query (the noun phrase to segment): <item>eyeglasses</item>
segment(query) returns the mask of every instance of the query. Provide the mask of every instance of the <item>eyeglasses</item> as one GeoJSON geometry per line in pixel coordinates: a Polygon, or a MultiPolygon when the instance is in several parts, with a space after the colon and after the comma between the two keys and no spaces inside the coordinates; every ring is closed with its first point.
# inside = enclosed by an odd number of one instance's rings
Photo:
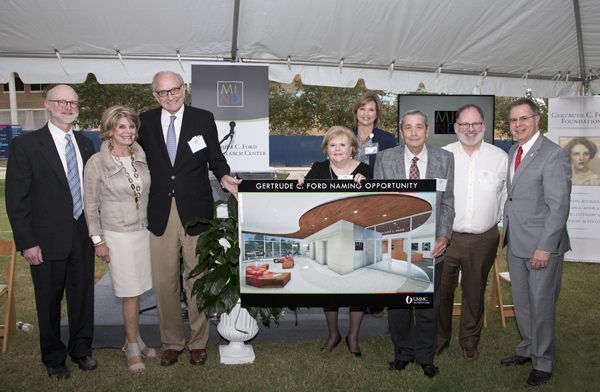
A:
{"type": "Polygon", "coordinates": [[[520,120],[520,122],[524,122],[531,118],[536,116],[534,115],[531,116],[524,116],[517,118],[511,118],[509,119],[509,123],[512,125],[516,125],[520,120]]]}
{"type": "Polygon", "coordinates": [[[461,130],[465,131],[469,130],[471,126],[472,126],[474,130],[478,130],[477,131],[482,129],[483,122],[477,122],[473,123],[457,123],[461,130]]]}
{"type": "Polygon", "coordinates": [[[70,104],[71,108],[77,108],[78,106],[78,102],[76,101],[55,100],[47,100],[50,102],[57,102],[58,106],[64,108],[66,108],[68,104],[69,106],[70,104]]]}
{"type": "Polygon", "coordinates": [[[169,93],[174,96],[179,94],[183,85],[183,84],[179,86],[179,87],[168,90],[158,91],[155,93],[160,97],[167,97],[169,93]]]}

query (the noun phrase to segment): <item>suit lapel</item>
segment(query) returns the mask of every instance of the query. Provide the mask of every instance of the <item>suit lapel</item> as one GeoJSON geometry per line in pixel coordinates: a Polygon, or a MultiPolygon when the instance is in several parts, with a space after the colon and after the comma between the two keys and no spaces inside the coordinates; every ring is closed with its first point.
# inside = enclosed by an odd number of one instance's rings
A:
{"type": "Polygon", "coordinates": [[[428,148],[427,153],[428,154],[427,161],[427,166],[426,173],[425,177],[420,177],[423,179],[433,179],[441,172],[440,167],[440,163],[441,161],[435,150],[428,148]]]}
{"type": "Polygon", "coordinates": [[[404,179],[406,179],[405,160],[404,156],[405,152],[405,146],[402,146],[397,148],[399,159],[398,165],[394,165],[393,168],[393,172],[395,172],[395,178],[404,179]]]}
{"type": "Polygon", "coordinates": [[[535,142],[526,155],[522,156],[520,165],[515,172],[512,179],[510,186],[510,190],[512,190],[517,182],[524,171],[537,155],[543,141],[543,135],[540,134],[535,142]]]}
{"type": "Polygon", "coordinates": [[[152,137],[155,138],[156,144],[167,164],[171,166],[169,155],[167,150],[164,136],[163,132],[161,119],[162,113],[162,107],[155,110],[152,114],[152,118],[148,126],[151,132],[152,137]]]}
{"type": "Polygon", "coordinates": [[[90,151],[88,147],[87,146],[88,143],[85,142],[83,136],[77,132],[73,132],[83,161],[83,163],[84,167],[90,157],[96,152],[94,151],[90,151]]]}
{"type": "Polygon", "coordinates": [[[66,174],[61,160],[55,144],[47,125],[46,126],[39,135],[40,149],[41,153],[47,161],[49,166],[55,171],[59,179],[65,188],[69,189],[66,174]]]}
{"type": "Polygon", "coordinates": [[[192,125],[194,121],[194,114],[192,110],[186,105],[184,111],[179,139],[177,149],[175,162],[174,167],[183,158],[183,154],[185,154],[185,150],[188,145],[187,141],[188,141],[194,136],[190,134],[195,129],[192,125]]]}

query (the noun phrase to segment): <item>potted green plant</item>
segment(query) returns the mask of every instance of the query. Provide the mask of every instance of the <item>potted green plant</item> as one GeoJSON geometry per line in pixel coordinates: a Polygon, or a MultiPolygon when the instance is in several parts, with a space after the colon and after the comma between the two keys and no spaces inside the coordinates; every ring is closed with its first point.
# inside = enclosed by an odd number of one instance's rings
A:
{"type": "MultiPolygon", "coordinates": [[[[196,304],[199,310],[211,314],[230,313],[240,298],[240,254],[238,220],[238,203],[235,197],[230,195],[227,202],[221,200],[214,203],[214,219],[197,218],[187,223],[189,227],[199,223],[209,225],[208,229],[200,235],[197,241],[196,251],[198,255],[198,265],[190,272],[189,277],[195,277],[204,271],[208,272],[196,281],[193,286],[192,295],[196,295],[196,304]],[[227,203],[228,218],[217,218],[217,206],[227,203]]],[[[246,309],[252,318],[256,319],[260,315],[263,324],[269,328],[272,317],[277,325],[284,308],[247,307],[246,309]]]]}

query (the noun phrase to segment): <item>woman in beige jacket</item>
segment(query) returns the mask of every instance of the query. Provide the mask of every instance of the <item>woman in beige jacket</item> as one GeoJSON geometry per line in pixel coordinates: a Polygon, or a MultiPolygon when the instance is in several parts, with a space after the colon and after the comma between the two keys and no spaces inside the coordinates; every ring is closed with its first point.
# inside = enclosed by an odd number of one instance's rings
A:
{"type": "Polygon", "coordinates": [[[126,333],[126,342],[123,349],[128,360],[129,370],[136,373],[145,373],[145,367],[141,357],[156,357],[156,351],[145,346],[139,336],[139,317],[140,295],[152,288],[152,281],[147,214],[148,197],[150,186],[150,177],[144,152],[135,140],[140,123],[139,117],[132,109],[124,106],[116,105],[109,108],[103,113],[100,132],[101,150],[90,158],[85,167],[84,178],[84,194],[85,212],[90,236],[94,244],[96,257],[107,261],[116,296],[123,298],[122,309],[126,333]]]}

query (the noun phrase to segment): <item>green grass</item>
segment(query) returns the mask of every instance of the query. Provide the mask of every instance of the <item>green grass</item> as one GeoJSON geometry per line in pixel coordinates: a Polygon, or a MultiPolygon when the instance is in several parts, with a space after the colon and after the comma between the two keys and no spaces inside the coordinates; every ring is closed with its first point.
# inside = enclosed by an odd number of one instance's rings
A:
{"type": "MultiPolygon", "coordinates": [[[[479,349],[480,359],[470,363],[463,361],[461,350],[457,343],[458,317],[453,318],[453,338],[450,347],[435,361],[442,374],[432,380],[426,378],[418,365],[411,364],[402,372],[388,370],[388,362],[393,359],[393,347],[389,335],[360,338],[362,358],[355,358],[349,354],[343,342],[332,352],[319,352],[326,336],[317,336],[313,339],[298,341],[252,343],[256,356],[255,363],[248,365],[223,365],[219,363],[218,347],[214,345],[207,347],[209,359],[206,365],[197,367],[188,363],[189,353],[184,353],[180,358],[180,362],[170,367],[161,367],[158,359],[146,359],[147,373],[143,375],[133,375],[128,372],[124,356],[119,349],[102,349],[93,351],[100,367],[93,372],[82,372],[70,361],[71,379],[64,380],[49,379],[44,366],[40,360],[38,327],[29,267],[23,258],[19,257],[16,275],[16,305],[17,319],[31,323],[36,327],[33,333],[19,332],[10,339],[8,352],[0,355],[0,391],[42,391],[60,389],[66,391],[128,391],[132,390],[167,391],[213,390],[218,391],[372,391],[522,391],[531,390],[524,385],[531,368],[530,364],[513,368],[499,366],[500,359],[513,355],[520,338],[515,319],[508,317],[506,330],[501,328],[498,314],[489,312],[491,278],[486,292],[488,327],[483,329],[479,349]]],[[[600,264],[568,263],[564,266],[562,291],[557,306],[556,340],[557,344],[557,362],[551,382],[536,389],[542,391],[596,391],[600,382],[600,375],[597,371],[600,355],[599,308],[596,300],[600,297],[600,264]]],[[[4,205],[4,181],[0,181],[0,239],[12,239],[4,205]]],[[[106,264],[97,260],[96,275],[101,277],[106,271],[106,264]]],[[[4,267],[9,259],[0,256],[0,281],[4,281],[4,267]]],[[[506,303],[513,303],[509,289],[503,285],[503,297],[506,303]]],[[[501,270],[506,271],[505,252],[501,251],[501,270]]],[[[4,316],[4,301],[0,305],[0,315],[4,316]]],[[[67,313],[63,303],[63,314],[67,313]]]]}

